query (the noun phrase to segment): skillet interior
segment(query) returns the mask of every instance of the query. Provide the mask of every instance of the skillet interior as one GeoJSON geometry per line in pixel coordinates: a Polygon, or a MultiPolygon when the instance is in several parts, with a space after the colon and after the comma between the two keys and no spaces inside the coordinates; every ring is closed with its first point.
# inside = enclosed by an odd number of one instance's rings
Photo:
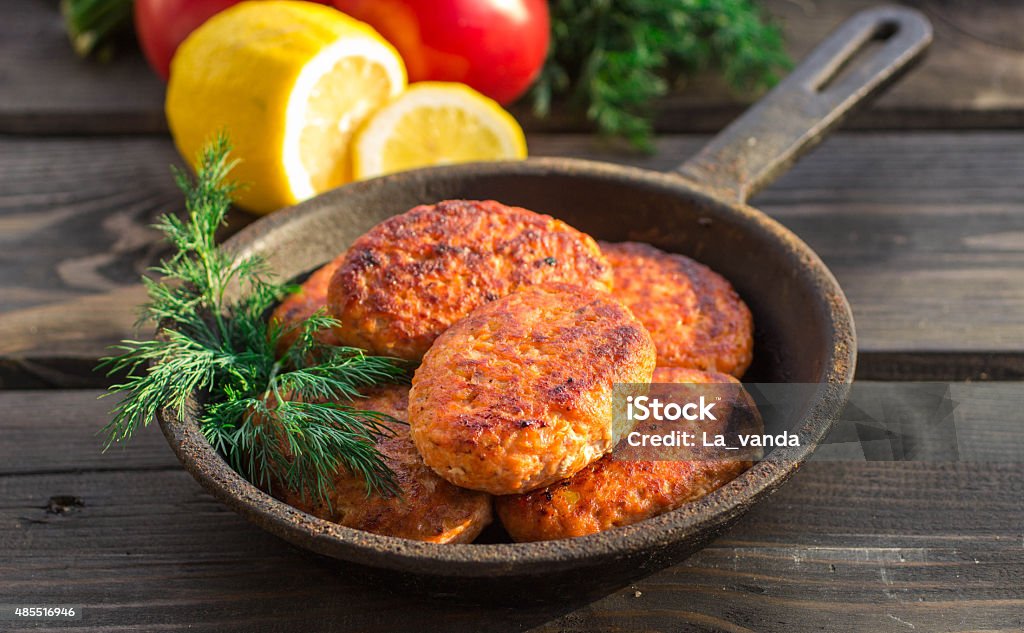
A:
{"type": "Polygon", "coordinates": [[[637,240],[694,257],[727,277],[752,309],[756,327],[753,365],[744,380],[751,382],[805,382],[826,384],[790,428],[801,436],[801,447],[778,449],[733,482],[701,500],[651,520],[583,538],[528,544],[436,545],[383,537],[338,526],[303,514],[257,490],[232,472],[199,435],[193,415],[180,420],[164,412],[160,424],[181,461],[208,490],[252,521],[299,546],[327,556],[361,565],[390,584],[398,577],[435,591],[491,592],[496,582],[505,598],[518,595],[517,586],[533,594],[538,581],[553,591],[577,593],[614,587],[676,561],[698,549],[758,500],[782,484],[827,433],[854,372],[855,342],[848,304],[831,274],[805,244],[775,222],[749,207],[727,205],[691,187],[679,177],[593,162],[561,159],[532,159],[524,162],[463,165],[414,171],[352,185],[328,193],[253,224],[227,243],[237,254],[262,254],[281,278],[297,277],[331,258],[377,222],[417,205],[449,198],[490,198],[555,216],[601,240],[637,240]]]}

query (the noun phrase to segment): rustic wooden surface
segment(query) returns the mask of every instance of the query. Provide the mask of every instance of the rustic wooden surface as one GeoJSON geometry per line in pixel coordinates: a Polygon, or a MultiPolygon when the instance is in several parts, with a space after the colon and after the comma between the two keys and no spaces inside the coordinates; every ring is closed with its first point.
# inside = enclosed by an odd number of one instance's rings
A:
{"type": "MultiPolygon", "coordinates": [[[[139,55],[124,54],[105,67],[84,63],[69,55],[55,8],[58,0],[6,0],[5,20],[0,21],[0,133],[109,133],[165,131],[162,83],[147,71],[139,55]]],[[[899,3],[922,9],[935,23],[936,43],[921,68],[849,124],[859,128],[1011,127],[1024,125],[1024,43],[1021,26],[1024,21],[1024,4],[1016,0],[913,0],[899,3]]],[[[658,127],[663,132],[704,132],[717,130],[741,111],[747,98],[735,95],[710,76],[699,78],[661,103],[658,127]]],[[[766,0],[762,2],[783,27],[788,49],[797,60],[854,11],[883,3],[872,0],[766,0]]],[[[531,131],[556,131],[582,127],[576,119],[558,115],[543,121],[533,120],[525,103],[515,109],[531,131]]]]}
{"type": "MultiPolygon", "coordinates": [[[[1020,382],[988,382],[984,397],[959,409],[960,462],[867,463],[816,460],[712,545],[684,563],[593,602],[497,610],[381,593],[248,524],[205,494],[178,464],[155,428],[146,429],[128,449],[100,454],[98,433],[110,404],[95,400],[105,379],[91,370],[107,344],[132,333],[138,275],[162,253],[149,222],[181,204],[167,173],[176,156],[164,132],[161,85],[132,50],[107,67],[77,61],[67,50],[53,0],[10,0],[0,25],[0,444],[0,604],[23,600],[86,605],[85,620],[37,630],[214,631],[681,631],[1024,631],[1024,422],[1020,382]]],[[[916,0],[936,25],[936,45],[920,68],[837,135],[754,201],[804,238],[833,269],[851,299],[860,334],[860,379],[1024,380],[1024,39],[1024,4],[1015,0],[916,0]]],[[[659,128],[667,132],[651,157],[614,153],[578,133],[579,123],[559,115],[545,122],[528,121],[532,154],[593,157],[665,171],[690,154],[742,106],[715,82],[703,77],[663,104],[659,128]]],[[[790,47],[797,57],[846,16],[872,0],[766,0],[765,5],[783,21],[790,47]]],[[[236,213],[231,230],[252,220],[236,213]]]]}
{"type": "MultiPolygon", "coordinates": [[[[331,566],[259,530],[213,500],[179,465],[155,426],[143,431],[129,449],[99,455],[96,431],[105,421],[108,402],[96,402],[97,390],[47,392],[46,425],[41,425],[38,391],[1,391],[0,453],[0,594],[5,602],[38,601],[81,604],[84,616],[73,631],[103,631],[118,627],[133,631],[179,630],[188,622],[192,631],[669,631],[692,630],[742,631],[847,630],[872,631],[1019,631],[1024,624],[1024,534],[1024,472],[1008,450],[1024,451],[1024,434],[1006,418],[1005,402],[1019,402],[1022,383],[992,383],[988,398],[978,398],[958,410],[958,433],[973,440],[972,461],[887,463],[825,462],[808,464],[787,486],[706,549],[689,560],[589,604],[562,603],[520,609],[459,606],[370,590],[331,566]]],[[[35,630],[65,630],[58,625],[35,630]]]]}

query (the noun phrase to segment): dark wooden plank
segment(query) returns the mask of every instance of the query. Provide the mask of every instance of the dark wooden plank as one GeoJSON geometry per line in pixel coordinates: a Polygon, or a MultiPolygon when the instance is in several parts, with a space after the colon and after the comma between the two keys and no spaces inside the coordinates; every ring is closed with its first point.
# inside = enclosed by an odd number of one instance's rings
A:
{"type": "MultiPolygon", "coordinates": [[[[833,269],[853,304],[860,340],[862,377],[951,379],[1024,377],[1024,325],[1018,315],[1024,311],[1024,180],[1024,133],[840,134],[754,201],[805,239],[833,269]]],[[[158,138],[58,139],[0,139],[0,363],[0,384],[12,387],[96,385],[104,379],[90,370],[109,344],[133,334],[134,308],[143,299],[135,280],[161,251],[149,226],[158,213],[181,205],[166,166],[177,160],[168,140],[158,138]]],[[[700,146],[704,137],[674,136],[662,138],[654,156],[615,153],[580,135],[537,135],[530,138],[534,155],[567,155],[622,162],[655,169],[669,169],[700,146]]],[[[251,218],[237,213],[233,224],[242,225],[251,218]]]]}
{"type": "MultiPolygon", "coordinates": [[[[952,463],[813,463],[709,547],[686,561],[587,605],[554,600],[549,606],[512,608],[474,607],[383,593],[253,527],[212,499],[177,464],[156,428],[145,429],[124,453],[98,457],[93,433],[104,421],[106,404],[95,401],[97,392],[0,392],[1,463],[14,465],[0,475],[0,592],[6,602],[77,603],[86,609],[75,630],[173,631],[188,623],[196,631],[514,631],[847,630],[896,631],[1019,630],[1024,623],[1024,553],[1019,526],[1024,522],[1024,474],[1019,463],[988,461],[952,463]],[[52,405],[57,414],[39,426],[38,407],[52,405]]],[[[989,423],[1006,424],[995,409],[963,418],[973,432],[994,441],[989,423]]],[[[1001,394],[1019,393],[1020,384],[986,385],[998,409],[1001,394]]],[[[1019,427],[1013,442],[1024,443],[1019,427]]]]}
{"type": "Polygon", "coordinates": [[[0,142],[3,170],[0,203],[0,235],[4,245],[1,263],[4,278],[19,279],[19,286],[5,289],[3,304],[6,311],[115,290],[127,282],[134,282],[156,254],[159,234],[148,227],[161,211],[181,207],[181,197],[173,184],[170,165],[179,163],[172,145],[163,139],[122,139],[95,141],[81,139],[50,141],[6,139],[0,142]]]}
{"type": "MultiPolygon", "coordinates": [[[[165,248],[151,225],[161,213],[181,209],[182,198],[172,179],[170,165],[180,163],[171,143],[163,138],[111,138],[99,139],[0,139],[0,277],[3,281],[0,324],[0,386],[82,386],[104,381],[102,375],[92,372],[97,358],[107,354],[107,346],[135,335],[136,307],[146,298],[137,281],[146,268],[156,262],[165,248]]],[[[232,213],[226,234],[254,220],[251,215],[232,213]]]]}
{"type": "MultiPolygon", "coordinates": [[[[55,0],[13,0],[8,2],[0,33],[0,133],[88,133],[165,131],[162,84],[147,68],[137,51],[130,47],[109,66],[79,61],[71,52],[63,32],[55,0]]],[[[979,4],[965,0],[914,0],[903,3],[922,8],[934,21],[937,39],[929,58],[913,75],[850,124],[858,128],[1012,127],[1024,124],[1024,49],[1018,25],[1024,22],[1024,5],[1014,0],[997,0],[979,4]]],[[[717,130],[741,111],[745,104],[713,77],[699,77],[661,104],[658,128],[669,133],[717,130]]],[[[862,8],[876,5],[875,0],[770,0],[764,3],[783,25],[788,48],[798,60],[847,16],[862,8]]],[[[515,109],[529,129],[540,131],[579,129],[584,126],[578,117],[557,115],[543,122],[533,119],[524,105],[515,109]]]]}
{"type": "Polygon", "coordinates": [[[858,379],[886,381],[891,380],[959,381],[968,380],[1012,380],[1024,377],[1024,366],[1020,354],[1012,352],[924,352],[908,350],[907,351],[862,353],[859,357],[856,373],[858,379]]]}
{"type": "Polygon", "coordinates": [[[0,476],[24,474],[48,474],[81,472],[128,471],[152,469],[175,469],[178,462],[159,431],[141,433],[135,441],[103,450],[104,436],[101,430],[110,420],[110,411],[117,401],[102,396],[106,392],[93,390],[49,390],[43,391],[0,391],[0,407],[3,411],[3,441],[0,445],[0,476]]]}
{"type": "Polygon", "coordinates": [[[64,31],[57,0],[8,0],[5,4],[5,19],[0,22],[0,133],[114,133],[167,130],[163,110],[164,84],[147,66],[141,54],[131,42],[112,63],[102,64],[79,59],[73,52],[64,31]]]}
{"type": "Polygon", "coordinates": [[[144,268],[155,261],[161,248],[157,233],[148,227],[162,211],[179,207],[182,199],[172,183],[169,165],[178,159],[172,147],[164,139],[110,139],[95,143],[88,140],[37,141],[33,140],[7,140],[0,142],[4,166],[0,202],[0,275],[5,281],[2,301],[4,350],[0,373],[0,384],[8,384],[11,376],[33,376],[16,384],[58,384],[76,386],[99,380],[91,371],[92,360],[105,354],[105,346],[134,332],[135,307],[144,296],[136,283],[144,268]]]}

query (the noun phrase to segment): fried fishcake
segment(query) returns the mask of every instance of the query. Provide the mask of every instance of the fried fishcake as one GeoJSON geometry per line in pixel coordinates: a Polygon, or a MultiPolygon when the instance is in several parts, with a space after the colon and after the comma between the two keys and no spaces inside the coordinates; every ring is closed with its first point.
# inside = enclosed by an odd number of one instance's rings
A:
{"type": "MultiPolygon", "coordinates": [[[[619,454],[606,456],[585,468],[572,477],[526,494],[497,497],[495,501],[496,512],[509,535],[517,542],[549,540],[582,536],[619,526],[630,525],[672,510],[706,495],[727,483],[750,467],[750,461],[716,459],[705,461],[629,461],[619,454]]],[[[732,376],[687,369],[658,367],[653,374],[655,383],[739,384],[732,376]]],[[[656,433],[657,424],[641,424],[636,429],[656,433]]],[[[753,423],[759,433],[762,425],[759,416],[753,423]]],[[[658,395],[656,387],[651,389],[650,398],[658,395]]]]}
{"type": "MultiPolygon", "coordinates": [[[[329,282],[344,260],[345,252],[338,256],[312,273],[300,286],[299,290],[282,300],[271,314],[271,321],[291,330],[282,335],[278,344],[277,354],[283,354],[298,338],[300,331],[297,325],[321,309],[326,309],[329,282]]],[[[314,337],[325,345],[341,346],[334,329],[319,330],[314,337]]]]}
{"type": "Polygon", "coordinates": [[[421,358],[439,334],[479,306],[527,286],[543,282],[565,282],[606,291],[611,289],[612,272],[593,239],[556,219],[521,208],[506,206],[494,201],[451,200],[418,207],[382,222],[354,242],[343,264],[331,280],[328,299],[331,314],[342,322],[337,337],[346,344],[364,348],[375,354],[392,356],[415,361],[421,358]]]}
{"type": "MultiPolygon", "coordinates": [[[[482,306],[438,337],[414,375],[410,398],[409,421],[414,441],[425,462],[447,480],[464,487],[500,494],[523,492],[555,482],[573,474],[612,449],[626,428],[613,428],[612,383],[649,383],[654,367],[654,346],[648,333],[628,309],[606,293],[564,284],[546,284],[525,289],[482,306]]],[[[639,395],[646,391],[647,384],[635,386],[639,395]]]]}
{"type": "MultiPolygon", "coordinates": [[[[363,479],[342,468],[335,475],[329,495],[329,504],[322,500],[313,501],[295,492],[286,492],[283,501],[312,515],[349,527],[383,535],[437,543],[470,543],[492,519],[491,495],[457,487],[446,481],[425,465],[413,444],[407,425],[389,424],[395,436],[380,438],[378,447],[395,475],[401,497],[367,496],[363,479]]],[[[366,397],[356,400],[353,404],[364,410],[380,411],[402,421],[407,418],[409,387],[405,385],[386,385],[366,391],[366,397]]]]}
{"type": "Polygon", "coordinates": [[[740,378],[752,362],[753,338],[753,323],[750,311],[727,280],[707,267],[685,256],[667,253],[647,244],[626,242],[622,243],[601,243],[602,251],[613,266],[615,279],[613,295],[630,308],[650,332],[657,349],[658,365],[723,372],[740,378]]]}

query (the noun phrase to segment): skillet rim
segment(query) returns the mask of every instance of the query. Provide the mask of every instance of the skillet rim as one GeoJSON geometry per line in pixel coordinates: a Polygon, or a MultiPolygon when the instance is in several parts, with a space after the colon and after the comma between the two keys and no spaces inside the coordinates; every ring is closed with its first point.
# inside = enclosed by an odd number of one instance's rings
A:
{"type": "Polygon", "coordinates": [[[248,520],[295,545],[333,558],[379,568],[452,577],[497,577],[556,572],[599,564],[606,559],[653,553],[689,539],[697,541],[723,527],[782,485],[809,457],[832,427],[853,377],[856,358],[856,340],[851,309],[836,279],[813,250],[782,224],[747,204],[735,204],[676,174],[583,159],[546,157],[423,168],[347,185],[255,221],[223,244],[240,255],[256,250],[280,227],[316,214],[330,215],[334,199],[360,191],[394,187],[412,187],[442,178],[464,178],[482,175],[581,176],[617,181],[621,185],[653,187],[668,194],[698,200],[716,216],[729,216],[742,225],[754,224],[803,264],[802,269],[823,301],[832,329],[832,344],[823,367],[823,382],[797,432],[801,447],[776,448],[766,458],[715,492],[670,512],[630,525],[571,539],[525,543],[475,544],[435,544],[379,535],[341,526],[306,514],[261,491],[232,470],[203,437],[196,422],[198,407],[197,393],[190,396],[187,413],[182,420],[170,409],[161,409],[157,416],[164,434],[181,463],[205,489],[248,520]]]}

